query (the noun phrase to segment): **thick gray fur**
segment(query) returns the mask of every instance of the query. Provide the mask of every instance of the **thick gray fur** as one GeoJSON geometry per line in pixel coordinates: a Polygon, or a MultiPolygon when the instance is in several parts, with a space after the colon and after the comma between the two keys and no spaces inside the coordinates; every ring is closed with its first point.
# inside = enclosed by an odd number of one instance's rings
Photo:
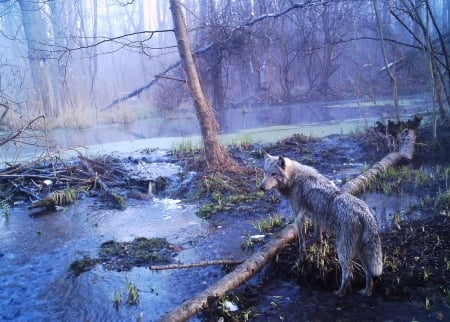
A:
{"type": "Polygon", "coordinates": [[[275,189],[287,198],[294,212],[297,216],[296,222],[299,232],[299,246],[301,250],[305,250],[303,226],[305,218],[309,218],[315,225],[336,236],[336,248],[342,272],[342,281],[339,290],[335,293],[340,296],[344,296],[352,277],[350,265],[351,260],[356,257],[360,259],[366,278],[366,286],[362,293],[368,296],[372,294],[373,282],[373,276],[381,276],[383,267],[381,243],[378,231],[378,225],[371,211],[365,202],[354,196],[343,192],[324,176],[315,169],[285,157],[272,156],[266,153],[264,170],[265,175],[260,187],[264,191],[275,189]]]}

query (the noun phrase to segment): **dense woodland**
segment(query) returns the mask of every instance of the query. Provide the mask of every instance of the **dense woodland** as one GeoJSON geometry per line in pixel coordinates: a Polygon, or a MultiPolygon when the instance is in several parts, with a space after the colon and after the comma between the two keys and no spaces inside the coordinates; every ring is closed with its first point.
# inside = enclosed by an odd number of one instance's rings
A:
{"type": "MultiPolygon", "coordinates": [[[[446,119],[449,106],[450,63],[449,58],[450,0],[375,0],[369,1],[283,0],[186,0],[182,3],[193,51],[207,97],[214,109],[282,103],[304,100],[354,97],[375,100],[380,97],[391,97],[396,106],[398,95],[432,93],[439,118],[446,119]]],[[[184,73],[180,66],[168,0],[72,0],[0,0],[0,100],[2,125],[13,125],[45,115],[48,125],[52,120],[63,119],[56,125],[71,126],[80,115],[87,119],[77,123],[85,126],[96,121],[114,121],[119,108],[136,118],[150,111],[169,113],[192,105],[184,73]]]]}

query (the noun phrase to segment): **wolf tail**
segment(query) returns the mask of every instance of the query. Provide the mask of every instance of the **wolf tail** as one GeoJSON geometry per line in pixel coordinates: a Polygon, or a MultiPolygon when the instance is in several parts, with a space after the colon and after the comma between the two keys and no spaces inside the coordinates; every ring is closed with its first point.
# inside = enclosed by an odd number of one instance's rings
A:
{"type": "Polygon", "coordinates": [[[381,276],[383,269],[383,262],[381,242],[378,231],[376,223],[367,217],[366,216],[366,220],[362,236],[362,255],[367,268],[373,276],[381,276]]]}

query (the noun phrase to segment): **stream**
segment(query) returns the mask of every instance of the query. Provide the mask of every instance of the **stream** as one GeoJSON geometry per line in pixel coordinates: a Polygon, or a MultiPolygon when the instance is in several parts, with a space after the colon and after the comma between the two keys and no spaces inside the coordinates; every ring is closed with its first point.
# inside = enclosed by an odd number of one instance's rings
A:
{"type": "MultiPolygon", "coordinates": [[[[0,216],[0,321],[155,321],[178,304],[208,287],[224,275],[221,266],[191,269],[152,271],[145,267],[138,267],[126,272],[107,271],[100,265],[76,277],[70,276],[68,268],[73,261],[87,257],[96,257],[101,243],[111,240],[120,241],[130,241],[137,237],[164,237],[182,250],[173,259],[182,263],[187,263],[226,258],[242,259],[249,255],[241,247],[246,232],[256,233],[251,221],[233,222],[217,224],[212,221],[204,221],[195,215],[199,205],[183,203],[168,196],[162,196],[149,201],[134,200],[123,210],[104,209],[99,202],[88,198],[80,200],[73,205],[48,215],[32,218],[26,204],[11,207],[9,216],[0,216]],[[128,283],[135,285],[139,292],[139,305],[126,304],[128,283]],[[121,304],[117,310],[112,303],[116,293],[121,295],[121,304]]],[[[124,127],[115,125],[109,128],[85,130],[81,136],[69,131],[52,133],[55,146],[62,148],[96,144],[89,149],[91,154],[119,152],[123,155],[141,148],[161,148],[148,157],[150,165],[169,177],[181,169],[162,161],[166,149],[170,149],[174,141],[197,134],[196,126],[177,121],[167,123],[152,134],[144,133],[144,129],[152,129],[144,122],[124,127]]],[[[286,106],[274,113],[274,109],[267,109],[257,115],[258,124],[254,123],[256,110],[234,111],[235,117],[228,112],[218,119],[227,124],[223,134],[250,133],[253,141],[269,142],[298,131],[300,127],[307,127],[306,134],[324,135],[343,132],[342,122],[348,119],[352,127],[367,122],[368,115],[355,114],[355,110],[361,110],[361,106],[356,106],[347,113],[332,112],[333,107],[319,119],[309,118],[299,122],[299,115],[313,115],[318,112],[311,107],[309,114],[299,113],[291,106],[286,106]],[[310,123],[325,123],[323,127],[314,126],[310,123]]],[[[389,200],[375,194],[367,197],[367,202],[385,217],[379,218],[384,228],[391,223],[393,214],[409,207],[402,195],[389,200]]],[[[378,109],[371,117],[377,118],[384,112],[378,109]]],[[[357,165],[354,171],[359,171],[362,165],[357,165]]],[[[419,108],[417,101],[411,108],[419,108]]]]}
{"type": "MultiPolygon", "coordinates": [[[[23,204],[12,208],[9,217],[0,217],[0,321],[155,321],[178,304],[214,283],[224,275],[220,266],[204,268],[152,271],[145,267],[136,267],[126,272],[109,271],[98,265],[93,269],[76,277],[70,276],[69,267],[73,261],[87,257],[95,258],[98,254],[100,244],[106,241],[113,240],[121,242],[130,241],[137,237],[163,237],[181,249],[174,260],[183,263],[193,263],[207,260],[228,258],[243,259],[250,255],[241,248],[246,233],[258,234],[251,220],[220,220],[220,225],[213,220],[205,221],[196,216],[197,205],[184,203],[166,196],[148,201],[131,200],[125,210],[104,209],[96,200],[88,198],[81,200],[63,210],[35,218],[30,216],[30,212],[23,204]],[[139,305],[126,304],[128,294],[127,287],[130,282],[139,290],[139,305]],[[121,298],[121,304],[117,310],[113,304],[114,297],[118,292],[121,298]]],[[[402,196],[392,196],[388,198],[380,194],[372,194],[366,199],[371,207],[378,207],[377,213],[384,215],[378,219],[384,228],[393,224],[393,213],[402,213],[409,205],[409,201],[402,196]]],[[[163,168],[163,164],[158,161],[158,167],[163,168]]],[[[175,171],[172,164],[169,172],[175,171]]],[[[289,292],[297,290],[297,286],[289,292]]]]}

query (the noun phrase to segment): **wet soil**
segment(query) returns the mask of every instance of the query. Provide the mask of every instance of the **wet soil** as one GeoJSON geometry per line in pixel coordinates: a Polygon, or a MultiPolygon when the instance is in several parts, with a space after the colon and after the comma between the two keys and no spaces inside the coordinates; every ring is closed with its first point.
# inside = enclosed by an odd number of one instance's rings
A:
{"type": "MultiPolygon", "coordinates": [[[[418,133],[416,153],[413,161],[399,166],[398,171],[384,175],[371,189],[380,193],[393,193],[415,198],[421,201],[407,210],[409,218],[397,218],[394,224],[381,233],[384,257],[384,271],[382,276],[376,279],[373,297],[364,297],[356,291],[364,287],[364,277],[356,262],[351,289],[344,298],[338,298],[331,292],[339,287],[340,269],[336,259],[333,236],[325,235],[322,243],[317,242],[311,228],[307,240],[308,252],[305,261],[299,261],[297,242],[290,243],[277,258],[253,279],[210,307],[208,311],[199,314],[197,318],[204,321],[439,321],[450,320],[450,148],[450,129],[438,129],[439,140],[433,140],[430,128],[421,128],[418,133]],[[227,308],[226,301],[234,302],[238,307],[237,312],[227,308]]],[[[162,178],[140,181],[126,177],[127,170],[121,168],[123,161],[115,159],[101,168],[118,169],[117,178],[106,172],[111,180],[106,182],[121,196],[132,187],[145,192],[151,180],[156,193],[200,204],[198,215],[217,226],[258,220],[283,213],[284,225],[291,219],[291,209],[285,200],[273,192],[264,194],[257,189],[262,178],[263,150],[275,155],[283,155],[314,167],[340,185],[351,179],[395,148],[385,137],[372,131],[356,135],[336,135],[318,139],[297,134],[271,145],[250,144],[230,147],[228,152],[239,166],[219,171],[201,171],[204,161],[200,152],[169,156],[170,161],[182,166],[185,172],[178,174],[177,180],[162,178]]],[[[133,242],[119,243],[112,241],[100,245],[99,257],[73,262],[71,269],[76,276],[100,264],[107,270],[126,271],[138,266],[147,266],[153,263],[168,263],[180,249],[164,240],[137,238],[133,242]]],[[[264,230],[264,241],[242,244],[249,254],[283,228],[264,230]]],[[[91,190],[89,195],[102,197],[101,193],[91,190]]],[[[115,206],[101,201],[102,208],[115,206]]],[[[226,246],[226,242],[221,241],[215,245],[226,246]]]]}
{"type": "MultiPolygon", "coordinates": [[[[450,321],[450,221],[449,158],[450,135],[442,128],[440,140],[432,142],[429,129],[421,129],[419,133],[415,158],[413,162],[400,165],[400,174],[386,175],[373,185],[372,190],[384,193],[404,193],[422,201],[406,211],[412,216],[407,220],[399,219],[390,227],[381,233],[384,258],[384,274],[375,280],[374,294],[370,297],[365,297],[356,292],[364,287],[364,274],[355,262],[352,288],[344,298],[338,298],[331,292],[339,287],[340,271],[335,254],[333,236],[325,236],[323,243],[317,243],[310,230],[307,245],[307,256],[303,262],[298,259],[299,250],[296,242],[288,245],[275,261],[249,283],[232,292],[226,300],[237,304],[239,310],[233,312],[221,301],[198,317],[206,321],[291,321],[450,321]],[[425,167],[435,169],[432,173],[424,171],[425,167]]],[[[219,222],[258,219],[263,215],[279,213],[291,214],[290,207],[276,193],[258,194],[256,187],[262,178],[263,150],[274,155],[283,155],[315,167],[340,184],[350,179],[381,158],[389,151],[382,136],[370,131],[362,134],[346,136],[334,136],[318,139],[296,135],[269,146],[252,146],[231,148],[229,152],[242,167],[240,171],[203,172],[198,174],[194,180],[196,189],[181,187],[178,193],[188,199],[195,199],[202,205],[209,205],[201,215],[219,222]],[[235,200],[234,205],[227,205],[227,200],[235,200]],[[248,196],[239,199],[237,195],[248,196]],[[205,183],[215,181],[215,185],[205,183]]],[[[198,166],[201,156],[191,155],[182,157],[185,167],[198,166]]]]}

